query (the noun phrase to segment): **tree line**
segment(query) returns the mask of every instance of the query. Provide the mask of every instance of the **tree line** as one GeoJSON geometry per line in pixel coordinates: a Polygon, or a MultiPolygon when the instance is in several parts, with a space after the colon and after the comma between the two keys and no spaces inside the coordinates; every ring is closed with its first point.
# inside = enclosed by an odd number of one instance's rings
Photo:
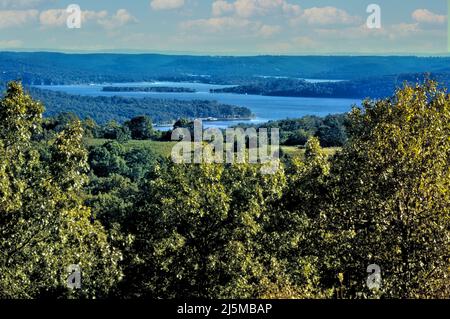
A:
{"type": "MultiPolygon", "coordinates": [[[[240,128],[244,129],[253,128],[258,129],[265,128],[269,130],[277,127],[280,131],[279,145],[304,147],[307,141],[312,137],[318,138],[322,147],[340,147],[344,145],[348,138],[347,134],[348,118],[348,114],[336,114],[324,117],[312,116],[305,116],[301,118],[295,119],[278,120],[256,125],[243,123],[230,128],[240,128]]],[[[184,118],[180,118],[173,124],[172,129],[165,131],[160,131],[154,126],[151,118],[142,114],[133,118],[121,124],[113,120],[102,125],[97,123],[92,118],[87,118],[83,120],[83,127],[87,136],[95,138],[101,138],[125,142],[131,140],[139,140],[172,141],[172,131],[179,128],[188,128],[191,132],[193,137],[194,121],[184,118]]],[[[62,113],[56,116],[45,119],[45,126],[49,129],[58,129],[78,117],[72,113],[62,113]]]]}
{"type": "Polygon", "coordinates": [[[45,104],[47,108],[45,112],[45,116],[54,116],[64,112],[71,112],[83,119],[89,117],[101,124],[114,120],[118,122],[124,122],[133,117],[141,115],[146,115],[152,118],[156,123],[171,123],[182,117],[189,118],[205,118],[210,117],[236,119],[247,119],[252,117],[251,111],[247,108],[224,104],[215,101],[203,100],[198,100],[186,101],[171,99],[139,98],[128,98],[116,96],[109,97],[105,96],[100,96],[96,97],[75,95],[59,92],[34,88],[30,88],[29,90],[32,97],[40,101],[45,104]]]}
{"type": "Polygon", "coordinates": [[[288,146],[304,146],[311,137],[317,137],[322,147],[340,147],[344,145],[348,138],[347,134],[348,118],[348,114],[332,114],[324,117],[314,116],[305,116],[301,118],[270,121],[266,123],[255,125],[248,125],[244,123],[236,126],[245,129],[251,127],[255,127],[256,129],[265,128],[278,128],[280,132],[280,144],[288,146]]]}
{"type": "Polygon", "coordinates": [[[225,84],[238,84],[238,80],[243,79],[248,80],[256,75],[268,77],[281,77],[316,79],[344,79],[349,80],[360,79],[361,75],[370,74],[376,77],[406,73],[420,73],[424,72],[443,73],[448,73],[449,57],[381,56],[248,56],[244,57],[226,56],[197,56],[175,55],[145,54],[68,54],[48,52],[0,52],[0,64],[2,68],[0,75],[0,80],[7,81],[22,79],[24,84],[42,85],[92,83],[111,83],[146,82],[156,80],[197,81],[225,84]]]}
{"type": "Polygon", "coordinates": [[[294,78],[260,77],[255,77],[248,79],[239,85],[231,87],[218,89],[210,89],[211,93],[224,93],[247,94],[270,96],[305,97],[330,98],[359,98],[363,99],[368,97],[377,98],[384,98],[390,95],[397,87],[401,87],[405,83],[424,83],[426,79],[431,78],[439,82],[446,88],[450,82],[450,78],[448,73],[407,73],[403,74],[376,76],[340,81],[318,82],[310,82],[302,79],[294,78]]]}

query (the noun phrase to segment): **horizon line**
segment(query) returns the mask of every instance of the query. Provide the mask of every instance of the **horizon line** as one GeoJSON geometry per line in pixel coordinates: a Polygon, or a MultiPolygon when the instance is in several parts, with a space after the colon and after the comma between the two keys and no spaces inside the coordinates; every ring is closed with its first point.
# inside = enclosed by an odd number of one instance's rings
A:
{"type": "Polygon", "coordinates": [[[45,53],[68,54],[77,54],[81,55],[86,54],[110,54],[133,55],[146,55],[187,56],[192,56],[225,57],[259,57],[264,56],[287,57],[303,57],[314,56],[318,57],[323,56],[333,57],[331,56],[362,57],[369,57],[367,56],[380,57],[450,57],[450,52],[434,53],[421,53],[399,52],[387,52],[383,53],[363,52],[338,52],[302,53],[236,53],[216,52],[216,53],[184,51],[166,51],[132,50],[109,49],[99,50],[68,50],[46,49],[4,49],[0,48],[0,53],[45,53]]]}

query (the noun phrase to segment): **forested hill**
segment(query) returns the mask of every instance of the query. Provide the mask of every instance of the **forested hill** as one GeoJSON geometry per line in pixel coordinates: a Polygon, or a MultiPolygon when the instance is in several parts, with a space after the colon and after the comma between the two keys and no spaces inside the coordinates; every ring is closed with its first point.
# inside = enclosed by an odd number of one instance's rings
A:
{"type": "Polygon", "coordinates": [[[218,83],[256,76],[282,76],[300,78],[339,79],[357,79],[369,76],[377,77],[387,75],[406,73],[420,73],[424,72],[443,73],[450,73],[450,58],[445,57],[355,56],[261,56],[246,57],[212,56],[163,55],[153,54],[69,54],[42,52],[27,53],[23,52],[0,52],[0,79],[5,81],[20,79],[26,84],[62,84],[96,82],[118,82],[151,80],[155,79],[188,80],[200,80],[218,83]]]}
{"type": "Polygon", "coordinates": [[[345,98],[383,98],[391,95],[397,88],[401,88],[405,84],[423,83],[428,79],[432,79],[440,83],[441,87],[450,87],[450,73],[431,74],[421,73],[419,74],[404,74],[342,81],[334,82],[324,82],[312,83],[301,79],[283,78],[254,78],[243,85],[211,90],[212,93],[224,93],[247,94],[273,96],[306,97],[345,98]]]}
{"type": "Polygon", "coordinates": [[[251,111],[247,108],[224,104],[213,101],[195,100],[191,101],[171,100],[167,100],[151,98],[125,98],[116,96],[110,97],[95,97],[72,95],[64,93],[33,88],[29,88],[30,93],[33,98],[42,102],[46,107],[45,115],[50,116],[66,112],[72,112],[82,118],[90,117],[98,123],[105,123],[111,120],[122,122],[139,115],[145,115],[150,117],[155,123],[170,123],[180,118],[205,118],[209,117],[229,119],[247,119],[252,117],[251,111]]]}

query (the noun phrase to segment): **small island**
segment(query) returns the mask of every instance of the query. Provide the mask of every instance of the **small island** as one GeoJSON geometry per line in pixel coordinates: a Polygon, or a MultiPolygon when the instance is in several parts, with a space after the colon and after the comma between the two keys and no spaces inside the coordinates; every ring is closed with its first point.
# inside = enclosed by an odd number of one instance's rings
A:
{"type": "Polygon", "coordinates": [[[105,86],[107,87],[103,87],[102,91],[107,92],[143,92],[166,93],[194,93],[198,92],[195,89],[183,87],[137,87],[139,86],[133,87],[129,87],[109,86],[105,86]]]}

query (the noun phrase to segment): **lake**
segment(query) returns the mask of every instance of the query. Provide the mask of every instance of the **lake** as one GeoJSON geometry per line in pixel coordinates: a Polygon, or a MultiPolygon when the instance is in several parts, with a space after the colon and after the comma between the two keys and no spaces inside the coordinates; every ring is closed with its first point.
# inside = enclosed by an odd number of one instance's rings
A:
{"type": "MultiPolygon", "coordinates": [[[[325,116],[331,114],[343,113],[351,110],[352,105],[360,104],[362,100],[354,99],[328,98],[277,97],[255,95],[245,95],[226,93],[214,94],[210,93],[210,89],[217,89],[231,86],[196,83],[176,82],[135,82],[133,83],[125,83],[78,85],[66,85],[36,86],[38,88],[64,92],[69,94],[91,96],[117,96],[137,98],[141,98],[146,97],[164,99],[193,100],[216,100],[222,103],[246,107],[250,109],[255,115],[255,119],[248,121],[239,120],[204,122],[204,127],[215,127],[224,128],[244,122],[247,123],[261,123],[273,120],[277,120],[291,118],[299,118],[306,115],[310,115],[325,116]],[[181,87],[194,89],[198,92],[192,93],[124,92],[102,92],[103,86],[117,86],[136,87],[140,86],[153,87],[181,87]]],[[[324,80],[310,80],[313,81],[326,81],[324,80]]]]}

